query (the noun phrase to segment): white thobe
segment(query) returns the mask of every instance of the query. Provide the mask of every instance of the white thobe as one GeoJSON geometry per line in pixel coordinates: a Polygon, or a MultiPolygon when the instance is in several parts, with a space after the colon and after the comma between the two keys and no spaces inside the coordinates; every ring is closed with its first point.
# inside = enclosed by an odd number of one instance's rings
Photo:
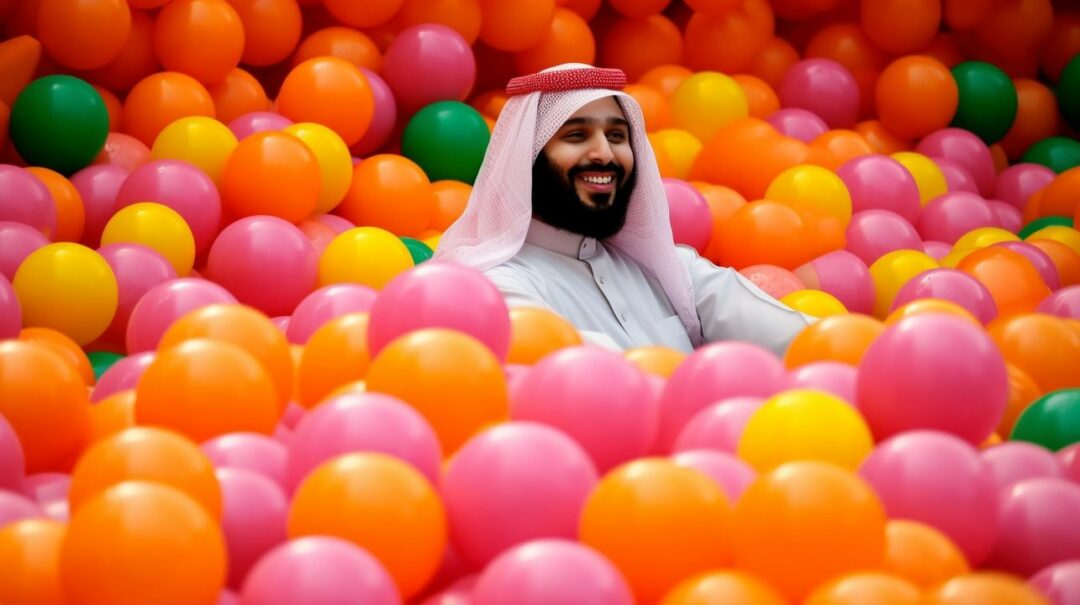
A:
{"type": "MultiPolygon", "coordinates": [[[[510,307],[537,307],[551,310],[570,321],[588,341],[613,348],[623,349],[660,344],[687,353],[694,349],[683,324],[657,280],[644,272],[634,260],[610,245],[533,220],[522,248],[516,256],[484,273],[502,293],[510,307]]],[[[716,266],[687,246],[676,246],[678,257],[689,272],[704,341],[738,340],[758,344],[781,356],[795,335],[810,323],[812,319],[781,304],[736,271],[716,266]]]]}

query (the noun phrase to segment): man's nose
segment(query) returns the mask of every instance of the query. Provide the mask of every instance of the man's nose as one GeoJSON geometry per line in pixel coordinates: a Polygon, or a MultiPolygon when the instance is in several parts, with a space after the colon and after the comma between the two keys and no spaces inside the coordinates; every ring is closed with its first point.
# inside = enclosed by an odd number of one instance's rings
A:
{"type": "Polygon", "coordinates": [[[605,164],[611,162],[614,158],[614,154],[606,137],[602,136],[595,136],[591,142],[588,153],[588,158],[591,162],[605,164]]]}

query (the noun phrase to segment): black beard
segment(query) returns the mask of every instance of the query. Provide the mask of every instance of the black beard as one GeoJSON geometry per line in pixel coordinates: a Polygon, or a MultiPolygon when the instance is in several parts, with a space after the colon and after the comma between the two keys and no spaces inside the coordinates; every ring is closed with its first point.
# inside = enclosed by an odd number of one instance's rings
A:
{"type": "Polygon", "coordinates": [[[565,174],[550,162],[542,152],[534,163],[532,174],[532,206],[534,216],[543,222],[557,228],[597,239],[606,239],[618,233],[624,225],[631,195],[636,181],[636,171],[631,171],[624,183],[625,170],[613,162],[605,165],[593,164],[573,167],[565,174]],[[611,194],[597,194],[593,196],[594,207],[583,202],[573,184],[577,175],[588,171],[610,171],[615,173],[616,188],[613,201],[609,202],[611,194]]]}

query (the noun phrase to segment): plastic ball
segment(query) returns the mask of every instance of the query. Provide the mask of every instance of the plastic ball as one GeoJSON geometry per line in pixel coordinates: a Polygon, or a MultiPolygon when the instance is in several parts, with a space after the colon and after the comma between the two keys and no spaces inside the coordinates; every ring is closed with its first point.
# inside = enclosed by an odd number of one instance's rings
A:
{"type": "Polygon", "coordinates": [[[920,250],[922,242],[914,227],[900,216],[885,210],[865,210],[854,215],[846,230],[846,250],[855,254],[867,265],[871,265],[879,258],[890,252],[898,250],[920,250]]]}
{"type": "Polygon", "coordinates": [[[1014,576],[998,572],[976,572],[955,577],[929,591],[926,596],[925,602],[929,605],[958,605],[975,602],[1006,603],[1021,605],[1044,605],[1048,599],[1033,587],[1014,576]]]}
{"type": "Polygon", "coordinates": [[[997,316],[997,306],[988,289],[975,278],[957,269],[940,268],[924,272],[914,277],[901,288],[894,299],[892,309],[894,311],[903,305],[922,299],[935,299],[955,303],[970,313],[983,324],[987,324],[997,316]]]}
{"type": "Polygon", "coordinates": [[[888,522],[886,526],[886,550],[883,568],[888,572],[905,579],[924,589],[929,589],[953,577],[970,572],[970,568],[964,555],[949,537],[931,526],[915,521],[896,519],[888,522]]]}
{"type": "Polygon", "coordinates": [[[116,312],[118,295],[116,278],[108,264],[98,253],[78,244],[68,243],[56,243],[41,247],[29,255],[20,266],[11,283],[20,300],[25,325],[49,327],[68,335],[80,344],[87,344],[102,334],[116,312]]]}
{"type": "Polygon", "coordinates": [[[368,315],[364,313],[350,313],[330,320],[312,334],[306,345],[297,368],[297,400],[304,408],[312,408],[340,387],[365,378],[371,359],[368,351],[367,340],[368,315]]]}
{"type": "Polygon", "coordinates": [[[1059,119],[1054,109],[1058,104],[1053,90],[1043,83],[1032,79],[1018,78],[1012,81],[1017,93],[1017,113],[1010,129],[999,142],[1010,160],[1017,161],[1031,145],[1040,140],[1054,135],[1057,131],[1059,119]]]}
{"type": "Polygon", "coordinates": [[[156,16],[154,30],[154,49],[156,57],[167,70],[184,73],[194,78],[207,87],[223,81],[231,70],[237,67],[242,57],[246,44],[244,25],[235,8],[224,0],[176,0],[166,4],[156,16]]]}
{"type": "Polygon", "coordinates": [[[666,595],[660,605],[697,605],[706,603],[727,601],[751,603],[758,605],[783,605],[789,602],[773,586],[754,575],[742,571],[730,570],[712,572],[695,576],[684,581],[666,595]]]}
{"type": "Polygon", "coordinates": [[[1038,164],[1049,168],[1055,172],[1060,173],[1080,165],[1080,142],[1067,137],[1053,136],[1035,143],[1025,152],[1021,159],[1022,162],[1038,164]]]}
{"type": "Polygon", "coordinates": [[[163,71],[147,76],[134,85],[125,99],[123,111],[123,132],[138,139],[147,146],[152,146],[159,133],[176,120],[191,116],[204,116],[213,118],[215,114],[213,100],[205,86],[190,76],[179,72],[163,71]]]}
{"type": "Polygon", "coordinates": [[[959,92],[959,101],[952,125],[971,131],[988,144],[1001,140],[1009,130],[1017,115],[1017,92],[1012,80],[1000,69],[992,64],[979,61],[968,61],[955,66],[951,70],[959,92]]]}
{"type": "Polygon", "coordinates": [[[722,73],[707,71],[695,74],[682,81],[671,95],[671,108],[673,125],[694,135],[699,141],[707,142],[724,126],[736,119],[746,117],[749,111],[746,97],[738,83],[722,73]]]}
{"type": "Polygon", "coordinates": [[[874,292],[873,283],[867,265],[857,256],[845,250],[838,250],[819,257],[795,270],[795,274],[807,288],[819,289],[837,298],[845,308],[854,313],[871,313],[874,302],[874,292]]]}
{"type": "Polygon", "coordinates": [[[1080,588],[1080,565],[1075,561],[1071,561],[1052,565],[1042,570],[1029,579],[1028,583],[1042,594],[1052,600],[1064,601],[1075,596],[1080,588]]]}
{"type": "MultiPolygon", "coordinates": [[[[949,70],[937,60],[925,56],[911,55],[895,60],[882,71],[875,89],[876,108],[881,123],[891,132],[903,138],[919,138],[949,125],[956,113],[959,101],[958,85],[949,70]]],[[[869,0],[864,0],[863,4],[874,5],[869,0]]]]}
{"type": "Polygon", "coordinates": [[[195,256],[195,243],[190,229],[179,213],[164,205],[150,202],[143,202],[124,207],[111,218],[102,232],[101,241],[102,246],[123,243],[143,244],[161,254],[173,267],[177,275],[186,276],[192,269],[195,256]]]}
{"type": "Polygon", "coordinates": [[[829,581],[818,587],[805,601],[806,605],[851,605],[869,600],[877,600],[896,605],[918,605],[924,601],[921,589],[906,579],[889,574],[874,571],[851,573],[829,581]]]}
{"type": "Polygon", "coordinates": [[[483,15],[479,36],[482,42],[494,49],[506,52],[516,52],[526,50],[542,42],[548,31],[556,11],[556,0],[528,0],[524,3],[509,5],[498,0],[480,0],[483,15]]]}
{"type": "Polygon", "coordinates": [[[1023,254],[1000,246],[990,246],[967,255],[958,263],[957,268],[975,277],[987,288],[995,302],[1000,316],[1006,316],[1034,311],[1035,307],[1051,292],[1036,268],[1032,264],[1023,254]]]}
{"type": "Polygon", "coordinates": [[[50,168],[67,176],[89,165],[103,148],[109,128],[109,115],[101,95],[85,81],[69,75],[52,75],[35,80],[24,88],[11,108],[10,125],[11,140],[19,154],[30,164],[50,168]]]}
{"type": "Polygon", "coordinates": [[[358,156],[367,156],[379,149],[387,142],[396,125],[398,112],[396,102],[391,89],[383,78],[366,67],[361,67],[361,71],[367,79],[372,91],[374,102],[372,122],[360,140],[351,146],[351,151],[358,156]]]}
{"type": "Polygon", "coordinates": [[[299,137],[283,132],[260,132],[243,139],[229,157],[223,170],[221,182],[221,196],[224,209],[233,216],[271,215],[295,223],[311,215],[318,202],[320,187],[320,166],[317,157],[299,137]]]}
{"type": "Polygon", "coordinates": [[[695,70],[713,70],[724,73],[733,74],[750,72],[766,80],[776,88],[779,82],[770,80],[761,73],[756,73],[750,69],[762,55],[766,55],[775,27],[775,18],[770,4],[762,0],[751,0],[720,14],[697,12],[691,17],[684,30],[684,63],[695,70]]]}
{"type": "Polygon", "coordinates": [[[1073,423],[1080,412],[1080,389],[1070,388],[1051,392],[1037,400],[1023,412],[1017,421],[1010,438],[1035,443],[1053,451],[1062,449],[1079,440],[1073,423]]]}
{"type": "Polygon", "coordinates": [[[0,557],[8,562],[11,575],[0,589],[0,598],[9,603],[36,603],[56,604],[64,602],[63,588],[61,584],[56,565],[67,528],[63,522],[43,519],[28,519],[21,521],[9,520],[0,531],[0,557]]]}
{"type": "Polygon", "coordinates": [[[337,133],[323,125],[309,122],[304,122],[287,126],[281,130],[300,139],[315,155],[321,176],[319,193],[314,212],[319,215],[329,212],[339,204],[347,192],[353,176],[353,166],[348,147],[337,133]]]}
{"type": "Polygon", "coordinates": [[[292,314],[286,335],[293,344],[305,344],[317,330],[333,319],[352,313],[368,313],[376,298],[376,292],[370,288],[355,284],[336,284],[321,288],[307,295],[296,307],[292,314]]]}
{"type": "Polygon", "coordinates": [[[794,138],[807,143],[826,133],[829,125],[822,119],[811,111],[795,107],[791,107],[776,111],[765,118],[767,122],[775,128],[780,134],[794,138]]]}
{"type": "MultiPolygon", "coordinates": [[[[311,536],[291,540],[271,550],[257,560],[250,571],[242,589],[243,599],[251,603],[272,603],[282,601],[303,602],[312,605],[331,605],[343,594],[354,596],[371,605],[396,605],[402,602],[393,579],[382,562],[365,549],[343,539],[327,536],[311,536]]],[[[219,599],[219,605],[227,605],[219,599]]]]}
{"type": "Polygon", "coordinates": [[[229,156],[237,145],[237,138],[225,125],[214,119],[201,116],[192,116],[178,120],[170,124],[158,134],[151,149],[150,159],[155,160],[168,159],[185,161],[200,169],[217,184],[221,184],[222,171],[229,156]]]}
{"type": "Polygon", "coordinates": [[[689,173],[695,158],[702,148],[702,143],[693,135],[685,130],[673,129],[663,129],[649,133],[648,138],[654,149],[658,148],[670,158],[675,169],[675,178],[685,179],[689,173]]]}
{"type": "Polygon", "coordinates": [[[854,76],[842,65],[829,59],[818,58],[801,61],[788,70],[777,92],[782,106],[786,108],[795,107],[806,109],[821,117],[832,128],[847,128],[855,125],[860,99],[859,89],[854,76]]]}
{"type": "Polygon", "coordinates": [[[823,291],[808,289],[794,292],[779,299],[781,303],[801,313],[817,318],[848,313],[847,310],[842,303],[833,296],[823,291]]]}
{"type": "Polygon", "coordinates": [[[236,304],[236,298],[222,287],[206,280],[195,278],[179,278],[163,282],[149,289],[138,301],[131,312],[126,333],[126,347],[129,354],[155,350],[161,338],[174,322],[189,311],[213,304],[236,304]]]}
{"type": "Polygon", "coordinates": [[[78,191],[69,179],[51,169],[40,167],[30,167],[26,169],[47,187],[52,197],[56,207],[57,222],[53,240],[78,242],[83,234],[85,222],[85,211],[81,197],[78,191]]]}
{"type": "Polygon", "coordinates": [[[19,263],[30,251],[47,243],[56,231],[57,213],[49,189],[28,170],[10,165],[0,165],[0,218],[5,224],[4,235],[4,260],[0,265],[10,280],[19,263]]]}
{"type": "Polygon", "coordinates": [[[924,207],[931,201],[948,192],[947,180],[941,170],[932,159],[920,153],[904,151],[892,154],[892,158],[905,167],[912,174],[918,189],[921,203],[924,207]]]}
{"type": "Polygon", "coordinates": [[[345,60],[335,57],[317,57],[303,62],[293,68],[284,79],[277,100],[277,108],[282,115],[296,122],[313,122],[325,125],[333,130],[350,146],[359,141],[371,124],[374,110],[374,99],[371,87],[360,68],[345,60]]]}
{"type": "Polygon", "coordinates": [[[699,254],[704,254],[712,234],[712,223],[709,207],[703,195],[687,182],[665,177],[663,184],[667,199],[674,243],[688,245],[696,249],[699,254]]]}
{"type": "Polygon", "coordinates": [[[847,225],[852,216],[852,202],[851,197],[842,179],[830,170],[812,165],[801,165],[788,169],[781,173],[773,180],[765,194],[767,199],[799,206],[809,206],[839,220],[843,225],[847,225]]]}
{"type": "Polygon", "coordinates": [[[185,161],[175,160],[158,160],[146,164],[137,169],[124,181],[116,195],[116,208],[121,210],[132,205],[148,201],[163,205],[177,212],[190,229],[194,237],[196,254],[202,254],[207,250],[217,234],[221,217],[221,201],[217,190],[210,178],[201,170],[185,161]]]}
{"type": "Polygon", "coordinates": [[[353,179],[348,192],[335,212],[355,224],[384,229],[398,235],[417,237],[427,228],[435,211],[436,202],[430,180],[421,167],[408,158],[391,154],[379,154],[365,159],[353,168],[353,179]]]}
{"type": "Polygon", "coordinates": [[[420,166],[431,181],[450,179],[472,184],[483,161],[490,136],[487,126],[479,112],[466,104],[455,101],[441,101],[426,106],[414,115],[406,126],[402,138],[402,154],[420,166]]]}
{"type": "Polygon", "coordinates": [[[917,152],[939,161],[943,158],[954,162],[966,172],[974,181],[980,195],[989,198],[994,191],[996,183],[996,173],[990,151],[986,144],[970,132],[959,128],[948,128],[930,134],[921,141],[916,148],[917,152]]]}
{"type": "Polygon", "coordinates": [[[491,563],[478,578],[472,592],[472,598],[477,605],[495,605],[509,600],[527,605],[574,600],[586,600],[614,605],[630,605],[634,599],[629,585],[612,563],[594,550],[573,541],[549,539],[532,541],[508,551],[491,563]]]}
{"type": "Polygon", "coordinates": [[[1065,120],[1074,128],[1080,128],[1080,89],[1080,61],[1074,56],[1065,67],[1058,82],[1057,91],[1058,105],[1065,120]]]}
{"type": "Polygon", "coordinates": [[[68,68],[83,70],[105,66],[119,55],[132,28],[132,12],[125,0],[96,0],[92,2],[82,2],[78,0],[42,0],[37,6],[37,28],[35,33],[51,57],[68,68]]]}
{"type": "Polygon", "coordinates": [[[319,259],[318,277],[317,284],[323,286],[339,283],[357,283],[379,290],[398,275],[413,266],[413,261],[408,249],[401,240],[385,230],[374,227],[356,227],[337,236],[327,247],[319,259]]]}
{"type": "Polygon", "coordinates": [[[216,119],[222,123],[227,124],[236,118],[245,114],[253,112],[265,111],[271,105],[262,84],[249,72],[239,68],[235,68],[228,73],[222,81],[209,87],[208,91],[214,103],[216,119]]]}

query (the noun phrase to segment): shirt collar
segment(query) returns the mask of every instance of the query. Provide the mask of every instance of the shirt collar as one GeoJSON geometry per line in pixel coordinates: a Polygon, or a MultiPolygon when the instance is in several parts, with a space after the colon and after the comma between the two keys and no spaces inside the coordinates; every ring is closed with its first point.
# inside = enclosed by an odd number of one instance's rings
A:
{"type": "Polygon", "coordinates": [[[526,237],[525,242],[568,256],[575,257],[582,260],[590,258],[596,254],[598,240],[575,233],[559,229],[536,219],[532,219],[526,237]]]}

